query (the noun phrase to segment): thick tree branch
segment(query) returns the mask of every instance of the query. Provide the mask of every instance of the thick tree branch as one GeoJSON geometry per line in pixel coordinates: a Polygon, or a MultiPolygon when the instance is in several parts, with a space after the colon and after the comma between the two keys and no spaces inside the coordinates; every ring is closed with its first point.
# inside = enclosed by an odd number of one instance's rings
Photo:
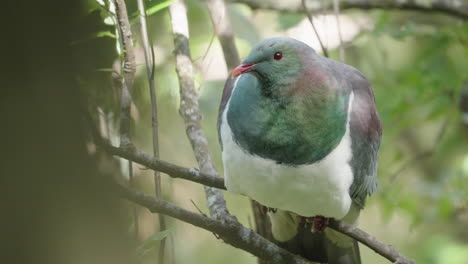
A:
{"type": "MultiPolygon", "coordinates": [[[[340,0],[340,10],[355,9],[362,9],[366,10],[373,9],[404,10],[410,10],[426,12],[437,12],[467,20],[468,18],[468,4],[464,1],[438,0],[431,0],[422,2],[420,1],[402,0],[404,1],[394,0],[381,1],[363,0],[340,0]]],[[[288,1],[266,0],[228,0],[229,2],[246,4],[254,9],[266,9],[287,12],[293,12],[300,13],[303,11],[301,5],[301,0],[288,1]]],[[[320,13],[324,10],[332,10],[333,0],[323,1],[315,1],[307,0],[308,11],[320,13]]]]}
{"type": "Polygon", "coordinates": [[[258,235],[252,230],[244,227],[234,219],[228,219],[218,220],[199,214],[187,210],[179,207],[173,204],[141,193],[119,184],[114,184],[117,191],[125,198],[131,201],[149,209],[152,213],[161,213],[191,224],[217,234],[222,240],[231,245],[246,251],[260,258],[268,260],[272,263],[279,264],[312,264],[298,255],[295,255],[286,250],[281,248],[264,238],[258,235]]]}
{"type": "Polygon", "coordinates": [[[341,221],[337,221],[332,219],[329,224],[329,227],[335,230],[351,237],[365,245],[373,250],[377,253],[394,263],[405,264],[414,264],[414,262],[406,257],[400,254],[392,245],[388,245],[381,242],[377,239],[371,235],[349,224],[345,223],[341,221]]]}
{"type": "Polygon", "coordinates": [[[234,37],[233,33],[227,12],[226,6],[224,0],[208,0],[208,6],[213,26],[216,34],[220,42],[222,47],[225,60],[229,71],[230,71],[240,64],[239,55],[234,41],[234,37]]]}
{"type": "MultiPolygon", "coordinates": [[[[187,135],[200,168],[201,172],[218,176],[213,164],[211,156],[208,147],[208,142],[201,127],[200,121],[202,117],[200,111],[198,104],[198,96],[193,79],[193,67],[189,49],[189,36],[188,23],[186,15],[186,8],[183,0],[178,0],[169,7],[171,19],[174,41],[176,61],[176,69],[179,81],[180,91],[180,107],[179,112],[184,120],[187,135]]],[[[233,218],[228,212],[224,198],[220,190],[205,186],[205,191],[211,215],[216,219],[233,218]]]]}

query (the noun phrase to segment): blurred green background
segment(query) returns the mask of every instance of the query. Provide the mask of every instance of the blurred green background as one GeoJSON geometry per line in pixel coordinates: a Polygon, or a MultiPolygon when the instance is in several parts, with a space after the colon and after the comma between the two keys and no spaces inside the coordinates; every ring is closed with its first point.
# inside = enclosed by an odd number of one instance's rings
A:
{"type": "MultiPolygon", "coordinates": [[[[378,191],[368,200],[367,207],[362,213],[359,227],[386,243],[394,245],[403,253],[418,263],[431,264],[468,264],[468,120],[463,121],[461,101],[467,93],[464,84],[468,79],[468,23],[460,19],[437,13],[394,10],[347,10],[340,15],[346,62],[362,71],[370,81],[375,92],[377,107],[385,129],[380,154],[378,191]]],[[[88,99],[88,106],[100,119],[110,138],[117,144],[119,105],[118,74],[120,67],[114,26],[107,13],[96,1],[88,0],[87,9],[83,11],[83,25],[87,25],[73,43],[82,62],[77,80],[88,99]],[[91,46],[96,50],[93,54],[85,53],[91,46]]],[[[197,167],[185,131],[183,122],[178,113],[179,101],[177,77],[175,73],[170,20],[166,6],[170,1],[145,1],[148,10],[161,9],[149,15],[149,29],[155,53],[157,99],[159,110],[160,153],[162,159],[186,167],[197,167]]],[[[227,71],[219,42],[213,36],[213,28],[205,1],[189,0],[187,4],[190,29],[190,47],[196,71],[196,84],[200,95],[199,102],[204,115],[203,124],[217,168],[221,174],[223,170],[216,128],[217,111],[227,71]]],[[[242,4],[229,3],[227,7],[241,57],[245,57],[254,43],[264,38],[276,36],[290,36],[306,42],[320,52],[317,40],[305,15],[262,10],[253,10],[242,4]]],[[[256,259],[250,254],[232,247],[215,238],[213,234],[176,220],[167,218],[170,231],[167,240],[167,263],[256,263],[256,259]]],[[[138,147],[151,154],[151,106],[138,21],[136,1],[125,1],[134,21],[133,30],[137,60],[137,76],[132,94],[133,139],[138,147]]],[[[191,201],[208,214],[203,189],[200,185],[162,175],[164,199],[190,210],[197,211],[191,201]]],[[[339,41],[335,16],[329,15],[314,15],[314,21],[333,59],[340,60],[339,41]]],[[[248,198],[224,192],[229,209],[245,226],[252,227],[254,222],[248,198]]],[[[143,208],[138,208],[139,244],[159,230],[156,217],[143,208]]],[[[150,194],[154,191],[152,172],[134,165],[136,187],[150,194]]],[[[389,263],[387,260],[361,245],[363,263],[389,263]]],[[[157,263],[157,241],[140,256],[144,263],[157,263]]],[[[134,225],[129,207],[128,214],[129,233],[134,233],[134,225]]],[[[127,175],[125,163],[121,162],[122,175],[127,175]]]]}

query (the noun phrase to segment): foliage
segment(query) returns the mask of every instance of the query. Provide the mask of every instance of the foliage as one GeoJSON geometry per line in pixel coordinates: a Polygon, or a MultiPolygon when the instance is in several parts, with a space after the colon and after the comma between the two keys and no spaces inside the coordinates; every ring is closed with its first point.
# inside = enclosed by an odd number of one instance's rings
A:
{"type": "MultiPolygon", "coordinates": [[[[462,124],[459,106],[460,89],[468,77],[468,23],[442,15],[429,15],[422,12],[395,11],[347,11],[351,17],[365,17],[372,24],[346,45],[347,63],[361,70],[371,81],[380,115],[384,125],[384,135],[381,148],[378,192],[368,200],[367,209],[362,212],[361,227],[390,244],[395,244],[419,263],[462,263],[466,259],[468,232],[463,232],[467,223],[468,199],[468,127],[462,124]]],[[[172,1],[146,1],[150,33],[155,43],[156,59],[156,81],[158,92],[159,116],[162,159],[186,166],[196,166],[183,133],[184,128],[178,114],[178,87],[171,54],[173,47],[166,8],[172,1]]],[[[88,17],[95,29],[82,34],[74,45],[98,44],[98,57],[89,57],[99,62],[99,67],[91,69],[88,65],[82,65],[79,80],[91,106],[102,108],[106,116],[118,117],[118,75],[120,62],[115,47],[113,28],[103,22],[110,14],[91,0],[88,17]]],[[[155,234],[143,243],[139,250],[144,254],[170,233],[174,236],[175,250],[180,262],[205,263],[255,263],[254,257],[220,243],[212,235],[181,223],[169,222],[176,230],[169,229],[155,234]],[[187,242],[186,237],[196,238],[187,242]]],[[[254,11],[239,5],[231,5],[229,10],[241,56],[246,54],[255,41],[273,35],[285,35],[287,30],[296,26],[305,18],[299,14],[278,14],[270,12],[254,11]]],[[[222,59],[218,41],[214,41],[206,58],[205,54],[213,34],[210,21],[204,1],[188,1],[191,36],[191,50],[197,66],[222,59]]],[[[223,79],[205,80],[204,72],[198,67],[200,91],[200,103],[204,116],[203,124],[218,168],[222,170],[215,126],[223,79]]],[[[138,74],[133,92],[134,106],[134,137],[137,143],[150,152],[150,101],[143,67],[138,67],[138,74]]],[[[201,188],[192,184],[164,178],[165,197],[194,209],[187,201],[193,199],[202,209],[205,203],[201,188]]],[[[226,194],[231,211],[248,227],[252,219],[248,201],[242,197],[226,194]]],[[[145,191],[151,192],[149,172],[139,171],[137,177],[138,186],[145,191]]],[[[363,254],[369,263],[383,263],[381,259],[364,250],[363,254]]],[[[136,14],[136,3],[128,2],[129,14],[136,14]]],[[[332,58],[339,60],[339,51],[331,50],[332,58]]],[[[116,128],[116,119],[107,124],[116,128]]],[[[155,224],[146,219],[147,226],[155,224]]],[[[135,38],[137,47],[140,38],[135,38]]]]}

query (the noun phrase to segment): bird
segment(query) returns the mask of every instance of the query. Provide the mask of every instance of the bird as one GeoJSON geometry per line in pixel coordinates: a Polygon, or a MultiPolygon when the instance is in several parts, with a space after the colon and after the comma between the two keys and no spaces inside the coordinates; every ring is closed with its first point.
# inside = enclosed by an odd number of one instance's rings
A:
{"type": "Polygon", "coordinates": [[[359,264],[361,260],[357,241],[326,227],[329,219],[340,220],[356,226],[360,211],[364,208],[367,197],[374,193],[377,187],[378,155],[382,133],[382,126],[375,104],[375,98],[369,82],[360,71],[349,65],[321,56],[310,46],[296,39],[286,37],[267,38],[257,43],[240,65],[234,68],[225,83],[219,109],[217,126],[223,161],[225,184],[228,191],[246,196],[264,205],[271,221],[273,238],[283,247],[310,260],[332,264],[359,264]]]}

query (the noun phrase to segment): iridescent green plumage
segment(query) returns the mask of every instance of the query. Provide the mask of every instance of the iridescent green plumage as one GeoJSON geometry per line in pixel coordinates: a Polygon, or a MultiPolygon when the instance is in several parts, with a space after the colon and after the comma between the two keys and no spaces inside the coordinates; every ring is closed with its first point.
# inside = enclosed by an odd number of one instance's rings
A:
{"type": "Polygon", "coordinates": [[[235,92],[232,96],[229,109],[227,113],[227,119],[232,130],[236,141],[249,152],[262,157],[274,160],[279,163],[298,165],[316,162],[322,159],[337,146],[345,132],[346,124],[346,107],[348,99],[348,95],[341,95],[324,87],[322,91],[310,91],[315,96],[308,96],[293,94],[278,96],[278,92],[268,96],[261,95],[273,87],[265,87],[251,74],[244,74],[237,84],[235,92]]]}

